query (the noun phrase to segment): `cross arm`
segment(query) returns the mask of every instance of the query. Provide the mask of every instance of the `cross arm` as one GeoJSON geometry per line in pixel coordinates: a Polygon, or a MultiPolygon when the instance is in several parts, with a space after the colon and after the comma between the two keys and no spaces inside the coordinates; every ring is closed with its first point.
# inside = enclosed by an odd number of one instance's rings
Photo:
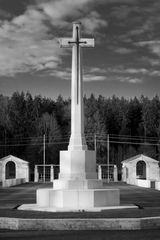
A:
{"type": "Polygon", "coordinates": [[[95,45],[95,40],[93,39],[82,38],[80,39],[81,45],[80,43],[81,47],[94,47],[95,45]]]}
{"type": "Polygon", "coordinates": [[[68,48],[73,46],[73,44],[69,42],[71,42],[75,41],[71,38],[61,38],[59,39],[60,47],[63,48],[68,48]]]}

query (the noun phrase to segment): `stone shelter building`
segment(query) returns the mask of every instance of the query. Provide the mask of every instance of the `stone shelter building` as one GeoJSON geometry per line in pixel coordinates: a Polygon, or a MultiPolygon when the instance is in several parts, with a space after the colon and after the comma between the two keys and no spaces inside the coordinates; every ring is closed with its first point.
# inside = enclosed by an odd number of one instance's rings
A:
{"type": "Polygon", "coordinates": [[[122,181],[127,182],[125,183],[130,184],[148,188],[154,188],[158,189],[160,186],[160,172],[159,163],[158,161],[154,159],[149,157],[142,154],[140,154],[125,160],[123,161],[122,162],[122,181]]]}
{"type": "Polygon", "coordinates": [[[4,187],[8,187],[14,185],[30,181],[29,180],[29,164],[28,162],[21,159],[12,155],[9,155],[0,159],[0,182],[2,182],[2,186],[4,187]]]}

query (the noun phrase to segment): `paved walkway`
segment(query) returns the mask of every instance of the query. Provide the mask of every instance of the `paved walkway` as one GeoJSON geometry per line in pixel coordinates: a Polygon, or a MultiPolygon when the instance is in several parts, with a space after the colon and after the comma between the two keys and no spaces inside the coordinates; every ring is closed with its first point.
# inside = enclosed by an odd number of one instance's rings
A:
{"type": "Polygon", "coordinates": [[[136,239],[143,240],[159,240],[160,238],[160,230],[156,230],[130,231],[28,231],[16,231],[0,230],[0,239],[7,240],[13,239],[18,240],[16,239],[23,240],[29,239],[32,240],[55,240],[84,240],[88,239],[95,240],[129,240],[138,240],[136,239]]]}

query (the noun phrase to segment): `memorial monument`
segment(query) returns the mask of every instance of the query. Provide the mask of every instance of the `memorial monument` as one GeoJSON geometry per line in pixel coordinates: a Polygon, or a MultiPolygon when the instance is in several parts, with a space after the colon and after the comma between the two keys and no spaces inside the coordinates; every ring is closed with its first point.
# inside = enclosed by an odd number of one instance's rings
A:
{"type": "Polygon", "coordinates": [[[72,38],[64,38],[60,39],[60,46],[66,48],[72,48],[72,71],[71,94],[71,135],[67,151],[60,151],[60,168],[59,179],[53,181],[53,188],[49,189],[37,189],[37,210],[43,209],[47,211],[79,211],[83,210],[88,211],[94,211],[104,209],[107,207],[120,205],[120,193],[118,189],[107,189],[103,187],[103,182],[97,178],[96,165],[96,155],[95,151],[89,151],[86,142],[84,132],[84,119],[83,96],[82,66],[81,51],[83,47],[94,47],[94,39],[81,38],[81,24],[76,21],[73,25],[73,34],[72,38]]]}

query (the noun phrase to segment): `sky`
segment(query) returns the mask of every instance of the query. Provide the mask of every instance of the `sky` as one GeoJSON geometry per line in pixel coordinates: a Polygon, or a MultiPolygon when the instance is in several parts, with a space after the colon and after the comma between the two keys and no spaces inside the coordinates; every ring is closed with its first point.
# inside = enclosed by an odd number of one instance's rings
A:
{"type": "Polygon", "coordinates": [[[152,98],[156,95],[160,96],[160,1],[154,0],[50,0],[0,0],[0,94],[10,96],[16,91],[30,92],[33,96],[38,95],[55,99],[60,95],[66,98],[70,97],[71,91],[71,49],[60,48],[58,38],[72,37],[72,23],[76,21],[80,21],[82,25],[81,33],[83,38],[95,38],[95,48],[83,48],[83,70],[84,92],[88,97],[92,92],[97,98],[100,94],[105,97],[110,97],[114,95],[127,98],[139,97],[142,95],[152,98]]]}

